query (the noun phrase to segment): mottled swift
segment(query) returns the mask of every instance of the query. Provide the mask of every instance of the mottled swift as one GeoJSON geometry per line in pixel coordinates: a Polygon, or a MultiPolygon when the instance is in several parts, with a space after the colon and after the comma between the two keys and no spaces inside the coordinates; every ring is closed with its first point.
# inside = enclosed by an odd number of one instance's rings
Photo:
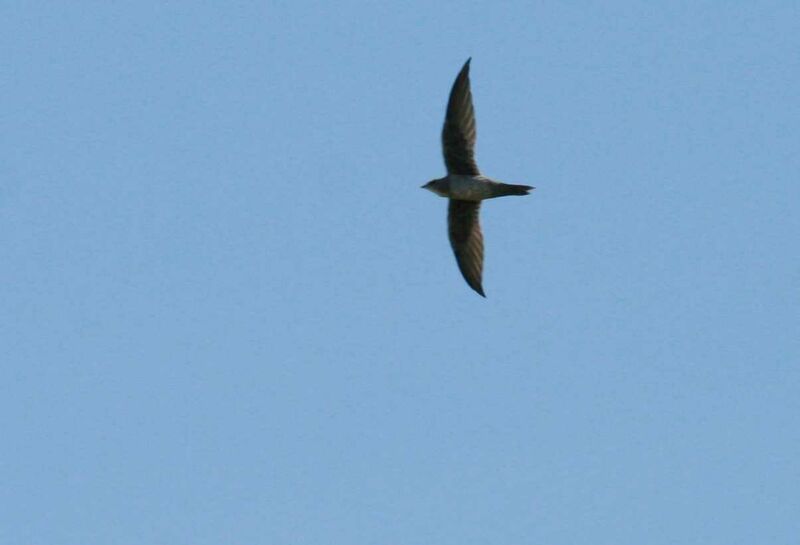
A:
{"type": "Polygon", "coordinates": [[[484,251],[483,237],[479,221],[479,211],[482,200],[509,195],[528,195],[533,186],[506,184],[481,175],[475,161],[474,152],[476,137],[476,126],[469,79],[470,59],[468,59],[457,76],[450,93],[442,135],[443,154],[448,176],[430,181],[422,187],[449,199],[448,216],[448,230],[450,242],[460,270],[468,285],[479,294],[485,298],[482,282],[484,251]]]}

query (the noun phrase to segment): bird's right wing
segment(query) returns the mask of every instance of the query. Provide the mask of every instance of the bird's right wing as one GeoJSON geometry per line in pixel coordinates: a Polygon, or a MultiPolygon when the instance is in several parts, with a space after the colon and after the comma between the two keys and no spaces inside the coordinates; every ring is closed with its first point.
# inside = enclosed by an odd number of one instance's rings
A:
{"type": "Polygon", "coordinates": [[[457,76],[450,93],[445,121],[442,132],[442,140],[444,159],[449,174],[472,175],[480,174],[474,158],[474,148],[476,140],[476,126],[470,86],[469,74],[470,60],[468,59],[457,76]]]}
{"type": "Polygon", "coordinates": [[[450,199],[448,213],[448,229],[450,242],[460,270],[464,278],[470,287],[485,298],[482,286],[482,275],[484,252],[483,237],[480,226],[479,219],[480,202],[470,201],[465,201],[450,199]]]}

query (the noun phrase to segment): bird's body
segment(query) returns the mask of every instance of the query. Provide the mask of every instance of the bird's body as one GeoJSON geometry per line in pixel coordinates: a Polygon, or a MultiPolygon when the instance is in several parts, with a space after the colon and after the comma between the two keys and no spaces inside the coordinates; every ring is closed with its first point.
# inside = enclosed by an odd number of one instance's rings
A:
{"type": "Polygon", "coordinates": [[[474,158],[474,147],[476,139],[476,130],[469,78],[470,59],[468,59],[459,73],[451,90],[442,135],[443,152],[448,173],[446,177],[433,180],[422,187],[449,199],[448,216],[448,234],[460,271],[470,287],[483,296],[482,279],[484,245],[479,220],[480,203],[484,200],[509,195],[527,195],[533,186],[506,184],[481,175],[474,158]]]}
{"type": "Polygon", "coordinates": [[[443,178],[434,180],[428,189],[440,196],[463,201],[480,201],[492,198],[511,195],[527,195],[531,187],[527,186],[506,184],[481,175],[474,176],[451,174],[443,178]]]}

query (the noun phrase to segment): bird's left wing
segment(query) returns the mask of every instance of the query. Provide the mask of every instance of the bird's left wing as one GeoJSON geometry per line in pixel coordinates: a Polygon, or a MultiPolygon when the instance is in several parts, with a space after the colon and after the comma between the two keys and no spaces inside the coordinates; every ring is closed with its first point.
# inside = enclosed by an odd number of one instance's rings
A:
{"type": "Polygon", "coordinates": [[[476,140],[476,126],[469,78],[470,60],[468,59],[457,76],[450,93],[445,121],[442,132],[442,140],[444,159],[449,174],[470,175],[476,175],[480,174],[474,158],[474,148],[476,140]]]}

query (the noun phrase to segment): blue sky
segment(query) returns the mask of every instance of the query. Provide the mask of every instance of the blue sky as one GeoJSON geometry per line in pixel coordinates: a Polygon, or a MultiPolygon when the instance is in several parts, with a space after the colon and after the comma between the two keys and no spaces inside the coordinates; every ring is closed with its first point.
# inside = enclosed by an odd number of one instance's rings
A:
{"type": "Polygon", "coordinates": [[[16,545],[287,543],[296,544],[795,544],[800,534],[800,259],[797,248],[800,227],[800,9],[796,2],[563,3],[559,2],[344,2],[7,2],[0,10],[2,129],[0,136],[0,315],[2,448],[0,452],[0,543],[16,545]],[[481,215],[486,241],[485,301],[465,286],[446,239],[445,201],[418,187],[444,173],[439,138],[447,94],[460,65],[470,56],[478,132],[477,163],[492,177],[538,187],[531,197],[491,200],[481,215]]]}

